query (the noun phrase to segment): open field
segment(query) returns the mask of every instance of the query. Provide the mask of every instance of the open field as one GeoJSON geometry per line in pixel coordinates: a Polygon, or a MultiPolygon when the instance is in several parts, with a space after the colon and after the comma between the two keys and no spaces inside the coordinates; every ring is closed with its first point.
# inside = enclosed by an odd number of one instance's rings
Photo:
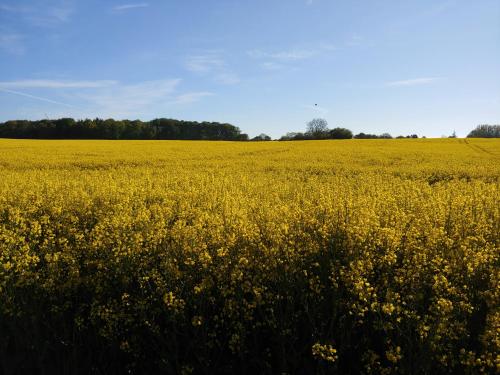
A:
{"type": "Polygon", "coordinates": [[[0,353],[3,373],[37,372],[44,368],[47,373],[141,373],[161,370],[168,373],[467,373],[500,371],[500,140],[465,139],[369,140],[240,143],[236,142],[146,141],[54,141],[0,140],[0,353]]]}

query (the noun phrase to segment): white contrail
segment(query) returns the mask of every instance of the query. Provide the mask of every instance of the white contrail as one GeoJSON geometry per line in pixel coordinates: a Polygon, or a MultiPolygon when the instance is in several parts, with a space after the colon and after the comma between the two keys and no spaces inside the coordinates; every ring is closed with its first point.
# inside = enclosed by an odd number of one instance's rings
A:
{"type": "Polygon", "coordinates": [[[12,90],[6,89],[0,87],[0,91],[16,95],[27,97],[33,99],[50,103],[58,105],[67,106],[65,107],[76,108],[72,105],[60,102],[45,98],[36,96],[29,94],[12,90]]]}
{"type": "Polygon", "coordinates": [[[387,81],[386,86],[410,86],[423,85],[435,82],[440,78],[436,77],[424,77],[422,78],[411,79],[396,81],[388,82],[387,81]]]}
{"type": "Polygon", "coordinates": [[[144,8],[149,7],[149,3],[137,3],[135,4],[126,4],[120,5],[113,7],[113,10],[118,11],[134,9],[140,8],[144,8]]]}

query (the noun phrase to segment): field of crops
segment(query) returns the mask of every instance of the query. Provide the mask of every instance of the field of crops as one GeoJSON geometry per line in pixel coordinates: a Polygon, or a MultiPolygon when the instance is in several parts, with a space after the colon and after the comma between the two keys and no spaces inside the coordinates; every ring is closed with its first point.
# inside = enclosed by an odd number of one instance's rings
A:
{"type": "Polygon", "coordinates": [[[0,373],[170,373],[365,373],[384,374],[491,373],[500,372],[500,140],[464,139],[404,139],[288,142],[65,141],[0,140],[0,373]]]}

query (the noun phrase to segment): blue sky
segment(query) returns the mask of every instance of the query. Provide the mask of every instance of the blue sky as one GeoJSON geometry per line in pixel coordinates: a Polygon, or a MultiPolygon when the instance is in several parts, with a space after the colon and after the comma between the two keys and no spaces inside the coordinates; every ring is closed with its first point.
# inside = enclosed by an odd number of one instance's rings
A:
{"type": "Polygon", "coordinates": [[[303,131],[308,120],[318,117],[326,118],[331,128],[341,126],[359,132],[424,135],[437,137],[455,132],[462,137],[480,123],[500,123],[500,0],[253,0],[36,0],[0,0],[0,120],[67,117],[84,118],[106,117],[150,120],[158,117],[229,122],[253,136],[263,132],[276,138],[290,131],[303,131]]]}

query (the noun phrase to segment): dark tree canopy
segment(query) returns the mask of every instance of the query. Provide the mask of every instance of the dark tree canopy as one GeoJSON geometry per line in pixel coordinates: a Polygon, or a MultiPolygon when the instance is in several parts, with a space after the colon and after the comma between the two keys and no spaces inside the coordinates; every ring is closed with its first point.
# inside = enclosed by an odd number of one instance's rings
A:
{"type": "Polygon", "coordinates": [[[483,124],[485,125],[480,125],[478,126],[468,134],[467,138],[500,138],[500,125],[491,125],[483,124]]]}
{"type": "Polygon", "coordinates": [[[288,132],[283,136],[279,139],[283,141],[292,140],[310,140],[314,138],[311,135],[299,132],[288,132]]]}
{"type": "Polygon", "coordinates": [[[338,127],[333,129],[328,132],[328,138],[331,139],[350,139],[354,138],[352,132],[348,129],[338,127]]]}
{"type": "Polygon", "coordinates": [[[238,127],[226,123],[185,121],[170,119],[157,119],[147,122],[136,120],[92,119],[76,120],[69,118],[64,118],[56,120],[43,120],[37,121],[19,120],[0,123],[0,138],[50,139],[141,139],[186,140],[248,140],[248,136],[242,133],[238,127]]]}
{"type": "Polygon", "coordinates": [[[387,133],[383,133],[378,137],[381,139],[391,139],[393,138],[391,134],[387,133]]]}
{"type": "Polygon", "coordinates": [[[307,132],[305,133],[296,132],[288,133],[279,139],[283,141],[298,140],[310,140],[343,139],[349,139],[353,138],[352,132],[348,129],[342,128],[334,128],[324,133],[320,133],[317,137],[312,134],[307,132]]]}
{"type": "Polygon", "coordinates": [[[362,132],[355,135],[354,136],[355,139],[378,139],[379,137],[378,135],[372,134],[367,134],[362,132]]]}
{"type": "Polygon", "coordinates": [[[270,141],[271,139],[271,137],[266,134],[262,133],[261,134],[251,139],[251,141],[270,141]]]}
{"type": "Polygon", "coordinates": [[[399,139],[408,138],[417,139],[419,138],[417,134],[414,134],[410,135],[405,135],[407,136],[400,135],[395,138],[399,139]]]}

